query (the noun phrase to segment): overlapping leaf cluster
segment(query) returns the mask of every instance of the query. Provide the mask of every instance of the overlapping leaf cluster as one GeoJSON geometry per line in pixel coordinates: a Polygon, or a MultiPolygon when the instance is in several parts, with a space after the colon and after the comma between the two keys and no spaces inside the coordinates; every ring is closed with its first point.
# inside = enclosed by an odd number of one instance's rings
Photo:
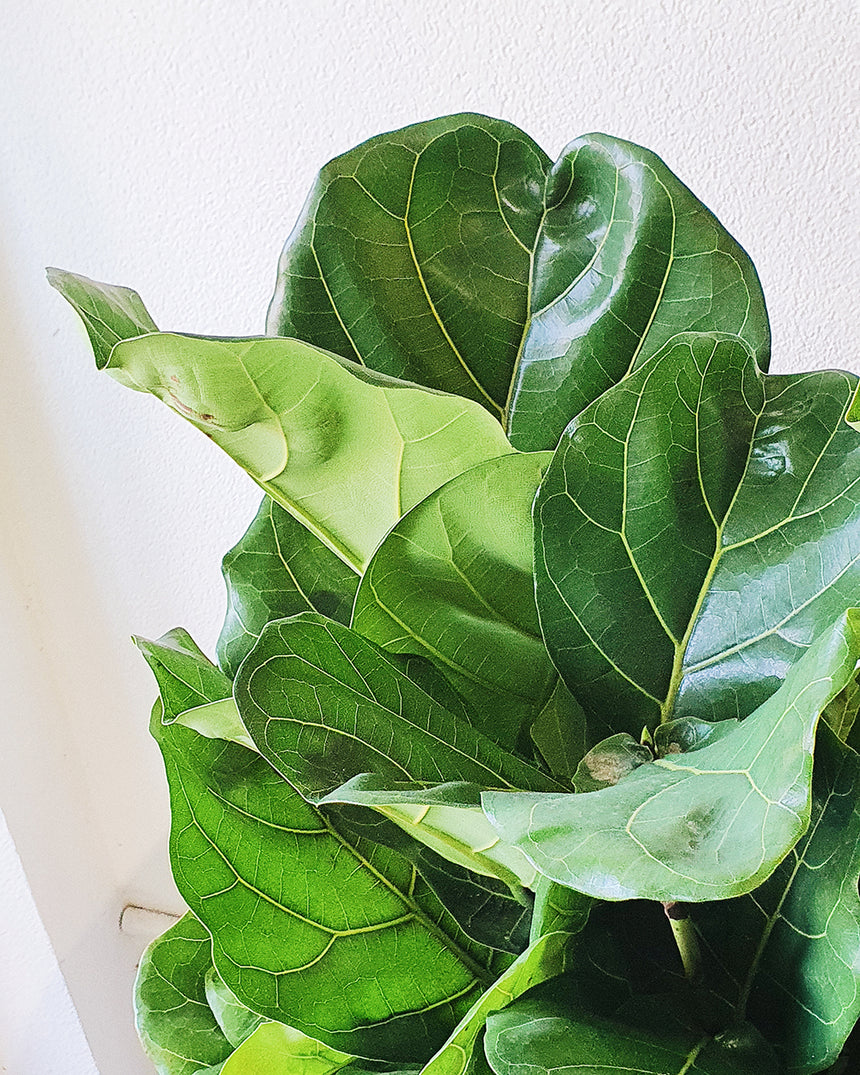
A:
{"type": "Polygon", "coordinates": [[[164,755],[172,804],[171,862],[189,913],[145,953],[135,994],[140,1038],[162,1075],[327,1075],[335,1071],[420,1071],[425,1075],[551,1071],[685,1073],[821,1072],[836,1062],[860,1013],[860,765],[854,741],[860,689],[860,437],[850,423],[856,377],[838,372],[770,376],[767,313],[751,261],[717,221],[651,152],[600,134],[576,139],[554,164],[525,134],[503,122],[461,114],[374,138],[324,167],[282,255],[265,338],[210,339],[159,332],[136,293],[54,270],[51,281],[81,313],[99,366],[130,387],[157,395],[227,451],[267,494],[246,535],[223,561],[229,607],[213,665],[182,629],[140,646],[159,683],[151,727],[164,755]]]}

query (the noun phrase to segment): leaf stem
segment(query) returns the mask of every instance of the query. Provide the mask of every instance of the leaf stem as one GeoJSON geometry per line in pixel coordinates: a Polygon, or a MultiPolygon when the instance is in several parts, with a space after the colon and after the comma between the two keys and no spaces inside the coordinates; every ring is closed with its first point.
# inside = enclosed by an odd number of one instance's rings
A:
{"type": "Polygon", "coordinates": [[[686,978],[691,984],[696,984],[701,974],[701,951],[697,934],[686,904],[674,901],[664,901],[663,906],[668,920],[680,955],[686,978]]]}

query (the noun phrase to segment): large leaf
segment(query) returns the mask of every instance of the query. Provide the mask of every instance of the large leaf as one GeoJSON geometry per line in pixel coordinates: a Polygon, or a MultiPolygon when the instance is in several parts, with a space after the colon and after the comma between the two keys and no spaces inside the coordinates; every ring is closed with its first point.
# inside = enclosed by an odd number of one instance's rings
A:
{"type": "Polygon", "coordinates": [[[385,533],[408,509],[449,479],[481,461],[512,451],[500,426],[476,402],[431,391],[375,373],[294,339],[210,339],[163,332],[118,342],[104,368],[122,384],[157,396],[206,434],[242,466],[268,494],[316,534],[357,572],[362,568],[385,533]]]}
{"type": "Polygon", "coordinates": [[[136,291],[124,287],[105,284],[62,270],[52,268],[47,270],[48,281],[76,310],[83,322],[91,343],[98,369],[103,369],[107,364],[113,347],[119,341],[159,331],[136,291]]]}
{"type": "Polygon", "coordinates": [[[392,783],[407,781],[432,785],[461,780],[490,788],[559,789],[559,785],[544,772],[509,753],[443,707],[436,698],[405,674],[391,656],[351,629],[313,613],[306,613],[268,625],[239,670],[233,690],[242,720],[262,754],[308,798],[318,799],[353,777],[367,772],[392,783]]]}
{"type": "Polygon", "coordinates": [[[501,419],[528,315],[532,252],[542,214],[545,177],[550,161],[529,137],[510,124],[476,115],[460,115],[437,119],[376,137],[324,166],[280,260],[277,288],[266,321],[269,334],[299,337],[381,371],[478,400],[501,419]]]}
{"type": "Polygon", "coordinates": [[[691,912],[702,937],[705,966],[719,966],[722,972],[716,987],[719,995],[741,1018],[746,1014],[774,1044],[788,1072],[813,1073],[834,1062],[860,1013],[860,901],[857,882],[860,877],[860,757],[841,743],[825,724],[819,728],[814,764],[812,818],[809,829],[787,857],[761,887],[743,899],[697,906],[691,912]]]}
{"type": "Polygon", "coordinates": [[[547,183],[546,212],[535,253],[530,322],[512,388],[507,428],[513,444],[522,451],[553,448],[568,421],[615,383],[640,366],[674,336],[687,331],[717,331],[740,335],[766,370],[769,359],[769,330],[763,295],[751,260],[719,223],[654,153],[621,140],[597,134],[581,137],[569,145],[552,170],[547,183]]]}
{"type": "Polygon", "coordinates": [[[352,627],[389,651],[424,655],[444,671],[467,702],[474,722],[505,747],[516,748],[524,722],[531,724],[559,681],[541,636],[534,595],[532,502],[551,453],[513,454],[483,463],[447,483],[408,513],[385,538],[368,565],[356,595],[352,627]]]}
{"type": "Polygon", "coordinates": [[[742,334],[766,366],[769,329],[761,290],[748,256],[654,154],[606,135],[587,135],[573,142],[554,166],[529,138],[512,125],[477,115],[457,114],[376,137],[330,162],[319,174],[297,226],[286,243],[267,323],[269,333],[302,338],[378,370],[474,398],[506,421],[518,448],[551,449],[570,417],[659,348],[672,334],[695,328],[742,334]]]}
{"type": "Polygon", "coordinates": [[[569,688],[589,713],[599,714],[638,738],[642,727],[679,714],[711,719],[745,716],[777,688],[789,667],[860,593],[860,437],[842,421],[856,378],[847,373],[829,372],[781,376],[762,375],[746,346],[728,337],[697,335],[680,338],[578,416],[567,429],[539,491],[535,507],[537,546],[535,561],[538,606],[547,645],[569,688]]]}
{"type": "Polygon", "coordinates": [[[202,1067],[219,1063],[229,1056],[233,1047],[223,1033],[207,1001],[205,985],[206,973],[212,966],[211,939],[207,929],[189,912],[147,948],[141,960],[135,984],[134,1001],[138,1033],[144,1049],[160,1075],[192,1075],[202,1067]]]}
{"type": "Polygon", "coordinates": [[[490,952],[469,942],[423,884],[414,867],[392,850],[345,838],[332,820],[306,802],[257,754],[233,743],[206,738],[187,728],[155,719],[151,727],[164,756],[172,800],[171,861],[179,891],[211,933],[214,964],[222,979],[243,1005],[267,1018],[284,1022],[338,1050],[379,1059],[426,1059],[494,976],[490,952]]]}
{"type": "Polygon", "coordinates": [[[358,578],[355,572],[308,530],[267,496],[250,526],[237,545],[225,555],[222,567],[228,595],[228,608],[217,646],[219,663],[232,678],[242,660],[255,643],[266,623],[312,609],[341,622],[349,622],[358,578]]]}
{"type": "Polygon", "coordinates": [[[584,1006],[572,1003],[563,978],[543,985],[488,1018],[485,1045],[488,1060],[496,1075],[535,1075],[540,1072],[576,1075],[689,1075],[777,1075],[778,1069],[767,1046],[750,1029],[715,1037],[686,1023],[683,1014],[669,1010],[654,1014],[649,1022],[595,1015],[584,1006]],[[654,1025],[654,1017],[659,1018],[659,1027],[654,1025]]]}
{"type": "Polygon", "coordinates": [[[567,967],[572,933],[557,931],[542,935],[527,949],[475,1003],[461,1021],[448,1040],[422,1070],[422,1075],[466,1075],[473,1051],[489,1015],[505,1006],[531,988],[563,973],[567,967]]]}
{"type": "Polygon", "coordinates": [[[823,635],[789,671],[783,686],[750,717],[700,749],[664,757],[639,766],[618,783],[599,791],[561,796],[488,792],[482,796],[484,808],[505,843],[519,847],[543,874],[560,883],[601,898],[697,901],[719,899],[750,892],[765,880],[806,830],[810,818],[812,761],[816,725],[823,709],[851,678],[860,653],[860,610],[854,609],[823,635]]]}

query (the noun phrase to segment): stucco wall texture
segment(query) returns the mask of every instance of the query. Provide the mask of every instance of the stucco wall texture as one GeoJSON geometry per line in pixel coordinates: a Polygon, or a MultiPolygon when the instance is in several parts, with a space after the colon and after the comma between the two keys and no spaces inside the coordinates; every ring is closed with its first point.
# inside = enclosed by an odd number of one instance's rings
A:
{"type": "MultiPolygon", "coordinates": [[[[552,156],[576,135],[599,129],[643,144],[659,153],[751,253],[761,276],[772,320],[775,372],[836,366],[860,371],[857,344],[860,18],[855,0],[722,0],[494,0],[314,0],[208,0],[47,0],[39,5],[13,0],[4,9],[0,111],[0,327],[4,386],[0,396],[0,689],[3,695],[0,800],[38,908],[86,1032],[97,1069],[73,1020],[52,953],[22,883],[0,886],[1,916],[25,953],[15,974],[0,974],[0,1069],[18,1075],[142,1075],[151,1070],[135,1043],[128,996],[144,932],[117,929],[125,904],[180,910],[165,864],[166,796],[159,758],[145,731],[153,691],[145,667],[127,640],[133,631],[153,638],[180,623],[211,653],[224,608],[218,562],[254,513],[257,491],[215,448],[160,407],[96,374],[75,316],[43,280],[46,264],[136,288],[163,327],[212,334],[261,333],[278,253],[320,164],[374,133],[449,112],[480,110],[524,127],[552,156]]],[[[6,838],[0,844],[0,872],[14,876],[15,850],[6,838]]]]}

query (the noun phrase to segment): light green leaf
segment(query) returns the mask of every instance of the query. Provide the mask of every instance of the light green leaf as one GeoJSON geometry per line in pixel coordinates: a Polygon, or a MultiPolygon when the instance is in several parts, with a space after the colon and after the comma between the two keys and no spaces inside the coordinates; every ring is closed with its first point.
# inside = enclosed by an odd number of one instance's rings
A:
{"type": "Polygon", "coordinates": [[[90,341],[98,369],[104,369],[108,363],[111,352],[116,342],[159,331],[136,291],[127,288],[100,283],[64,270],[49,268],[47,272],[48,281],[74,308],[82,319],[90,341]]]}
{"type": "Polygon", "coordinates": [[[860,1014],[860,787],[860,757],[840,742],[825,724],[818,731],[813,778],[812,820],[806,833],[763,885],[743,899],[700,905],[691,910],[701,936],[705,967],[719,967],[720,974],[710,987],[740,1017],[748,1016],[774,1045],[787,1072],[810,1075],[834,1062],[860,1014]]]}
{"type": "Polygon", "coordinates": [[[856,672],[840,693],[827,706],[823,715],[828,724],[842,741],[847,741],[856,751],[858,744],[858,732],[854,731],[860,707],[860,672],[856,672]]]}
{"type": "Polygon", "coordinates": [[[230,1055],[232,1046],[222,1032],[207,1001],[205,986],[205,975],[212,966],[210,934],[192,913],[188,913],[147,948],[141,960],[135,984],[134,1001],[137,1029],[144,1050],[160,1075],[193,1075],[203,1066],[218,1064],[230,1055]]]}
{"type": "Polygon", "coordinates": [[[206,738],[178,724],[166,725],[156,720],[151,727],[164,756],[171,796],[171,861],[179,891],[211,933],[214,964],[222,979],[243,1005],[269,1019],[283,1022],[338,1050],[378,1059],[423,1061],[437,1048],[478,995],[494,978],[491,952],[468,941],[425,886],[414,867],[389,849],[343,836],[332,819],[309,805],[257,754],[231,743],[206,738]]]}
{"type": "Polygon", "coordinates": [[[860,655],[860,610],[850,610],[791,668],[782,687],[752,715],[723,736],[697,750],[661,758],[637,768],[617,785],[592,793],[561,796],[486,792],[482,797],[484,809],[505,843],[519,847],[540,872],[560,883],[601,898],[695,901],[719,899],[750,892],[765,880],[806,830],[810,818],[812,759],[816,725],[823,708],[844,687],[860,655]]]}
{"type": "Polygon", "coordinates": [[[369,806],[400,827],[403,831],[452,863],[483,876],[499,878],[515,892],[519,887],[530,888],[534,882],[536,869],[522,851],[502,841],[481,808],[482,787],[463,783],[451,783],[428,787],[417,786],[413,783],[402,784],[370,775],[363,775],[350,780],[327,796],[324,802],[369,806]]]}
{"type": "Polygon", "coordinates": [[[777,1075],[778,1069],[770,1050],[751,1027],[715,1036],[686,1023],[684,1014],[668,1010],[653,1014],[649,1022],[621,1017],[609,1018],[592,1013],[586,1006],[574,1002],[565,991],[565,979],[561,978],[544,984],[488,1018],[485,1045],[487,1057],[496,1075],[532,1075],[543,1072],[559,1075],[695,1075],[777,1075]],[[661,1022],[655,1027],[655,1014],[661,1022]]]}
{"type": "Polygon", "coordinates": [[[170,723],[187,710],[193,710],[232,697],[232,683],[203,653],[185,629],[176,627],[154,642],[135,635],[133,639],[155,675],[164,709],[163,717],[164,723],[170,723]]]}
{"type": "Polygon", "coordinates": [[[312,612],[267,625],[238,672],[234,690],[242,721],[262,754],[308,798],[318,799],[358,774],[371,773],[387,782],[414,781],[430,785],[464,780],[485,787],[558,790],[560,786],[548,775],[511,754],[449,712],[420,685],[409,678],[391,656],[353,630],[312,612]]]}
{"type": "Polygon", "coordinates": [[[860,593],[860,437],[842,421],[857,378],[839,371],[766,377],[742,342],[721,336],[693,335],[678,339],[578,416],[566,430],[536,498],[536,596],[547,646],[566,683],[589,714],[599,715],[638,738],[643,725],[683,715],[712,720],[746,716],[779,686],[789,667],[860,593]]]}
{"type": "Polygon", "coordinates": [[[329,1075],[353,1061],[354,1057],[331,1048],[286,1025],[274,1022],[266,1022],[261,1025],[238,1047],[224,1064],[220,1075],[329,1075]]]}
{"type": "Polygon", "coordinates": [[[205,989],[207,1001],[223,1033],[230,1043],[235,1048],[243,1042],[265,1021],[263,1017],[244,1006],[227,987],[216,970],[212,965],[205,975],[205,989]]]}
{"type": "Polygon", "coordinates": [[[527,318],[532,250],[543,210],[543,193],[549,160],[528,136],[510,124],[476,115],[457,115],[417,124],[370,140],[324,166],[281,256],[276,291],[269,311],[267,332],[301,338],[391,375],[476,399],[501,419],[527,318]]]}
{"type": "Polygon", "coordinates": [[[237,545],[224,558],[222,568],[228,595],[228,610],[217,644],[219,662],[231,679],[267,622],[312,610],[345,623],[349,622],[358,578],[355,572],[300,523],[267,496],[252,523],[237,545]]]}
{"type": "Polygon", "coordinates": [[[370,371],[294,339],[211,339],[160,333],[118,343],[105,370],[127,386],[156,395],[209,436],[251,475],[267,494],[311,530],[357,572],[363,569],[380,540],[404,513],[447,480],[481,461],[512,451],[499,424],[474,402],[424,389],[370,371]]]}
{"type": "Polygon", "coordinates": [[[422,654],[434,662],[448,677],[467,702],[474,724],[508,749],[516,748],[524,724],[530,725],[552,694],[559,679],[541,638],[534,593],[532,502],[550,457],[550,453],[512,454],[480,464],[446,484],[409,512],[386,537],[372,558],[357,590],[352,625],[361,634],[393,652],[422,654]]]}
{"type": "Polygon", "coordinates": [[[558,931],[576,935],[583,929],[588,919],[593,903],[590,897],[559,884],[540,874],[535,881],[535,899],[530,936],[530,940],[533,944],[546,935],[558,931]]]}
{"type": "MultiPolygon", "coordinates": [[[[342,804],[328,807],[334,814],[340,830],[344,835],[362,837],[396,850],[414,865],[421,877],[466,935],[479,944],[516,957],[528,946],[533,902],[530,892],[516,883],[516,878],[509,878],[510,883],[502,882],[490,869],[481,873],[453,862],[437,853],[416,837],[414,815],[402,814],[399,825],[384,816],[382,811],[366,808],[376,795],[359,790],[373,780],[367,777],[358,777],[328,797],[328,802],[342,804]]],[[[487,838],[497,844],[496,837],[478,806],[480,789],[473,789],[471,800],[475,805],[471,808],[476,820],[480,819],[487,838]]],[[[531,879],[535,870],[517,853],[519,861],[531,879]]],[[[434,788],[431,793],[438,798],[445,788],[434,788]]]]}
{"type": "Polygon", "coordinates": [[[569,932],[552,932],[542,936],[530,946],[476,1002],[457,1027],[449,1039],[422,1070],[422,1075],[465,1075],[476,1043],[490,1014],[502,1008],[534,986],[563,973],[567,966],[571,937],[569,932]]]}

